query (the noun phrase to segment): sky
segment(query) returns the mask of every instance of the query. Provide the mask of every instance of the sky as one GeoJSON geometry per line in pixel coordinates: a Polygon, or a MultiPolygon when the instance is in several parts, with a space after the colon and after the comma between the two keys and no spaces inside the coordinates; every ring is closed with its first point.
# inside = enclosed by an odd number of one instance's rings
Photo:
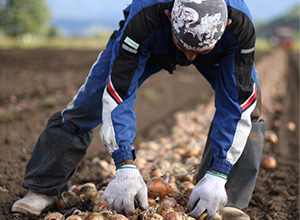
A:
{"type": "MultiPolygon", "coordinates": [[[[45,0],[50,9],[52,14],[53,19],[85,20],[102,19],[118,25],[118,21],[123,18],[122,11],[132,0],[45,0]]],[[[253,19],[263,21],[269,21],[282,15],[297,5],[300,4],[300,0],[245,0],[252,14],[253,19]]]]}

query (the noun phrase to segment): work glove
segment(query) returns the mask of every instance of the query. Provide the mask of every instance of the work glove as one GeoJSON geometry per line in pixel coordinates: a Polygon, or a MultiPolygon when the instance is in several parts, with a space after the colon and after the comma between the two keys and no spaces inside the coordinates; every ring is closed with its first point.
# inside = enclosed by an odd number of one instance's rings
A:
{"type": "Polygon", "coordinates": [[[201,180],[197,183],[192,192],[189,199],[188,205],[191,210],[190,215],[195,218],[197,218],[206,211],[208,216],[204,220],[209,220],[213,218],[219,210],[223,208],[227,201],[227,196],[225,186],[228,177],[224,174],[212,171],[208,171],[201,180]]]}
{"type": "Polygon", "coordinates": [[[104,192],[103,197],[106,202],[111,209],[115,210],[119,213],[129,215],[133,215],[135,211],[134,201],[136,197],[136,199],[142,209],[148,209],[147,187],[136,165],[132,164],[122,164],[117,166],[116,171],[116,175],[115,179],[108,184],[106,189],[104,192]]]}

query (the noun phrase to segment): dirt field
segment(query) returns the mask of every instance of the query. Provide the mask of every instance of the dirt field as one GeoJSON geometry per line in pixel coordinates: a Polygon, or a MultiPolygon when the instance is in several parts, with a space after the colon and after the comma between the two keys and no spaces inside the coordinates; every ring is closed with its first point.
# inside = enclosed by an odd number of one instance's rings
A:
{"type": "MultiPolygon", "coordinates": [[[[85,79],[92,64],[97,59],[98,51],[37,49],[35,50],[0,50],[0,178],[0,219],[32,219],[32,217],[16,215],[10,213],[11,206],[14,201],[25,195],[26,191],[21,187],[26,165],[38,137],[44,128],[48,119],[54,112],[64,109],[85,79]]],[[[278,135],[278,142],[273,144],[265,143],[264,156],[272,155],[276,158],[278,165],[273,171],[267,171],[261,168],[255,190],[250,205],[245,210],[253,220],[290,219],[299,219],[299,92],[299,54],[277,50],[272,53],[256,54],[257,68],[261,75],[262,85],[269,95],[266,100],[265,105],[264,117],[267,121],[267,130],[272,130],[278,135]],[[276,72],[286,72],[279,81],[274,82],[273,75],[276,72]],[[285,128],[288,121],[296,124],[296,130],[292,131],[285,128]]],[[[137,133],[135,144],[144,141],[149,141],[169,134],[174,122],[173,114],[178,111],[190,110],[201,103],[206,104],[213,93],[207,82],[191,67],[178,68],[174,75],[169,75],[165,70],[153,76],[140,88],[135,106],[137,119],[137,133]]],[[[99,168],[92,163],[94,157],[105,158],[109,156],[101,142],[98,134],[99,128],[94,130],[94,138],[86,156],[80,164],[78,170],[72,182],[78,184],[92,181],[97,184],[102,181],[99,172],[99,168]]]]}

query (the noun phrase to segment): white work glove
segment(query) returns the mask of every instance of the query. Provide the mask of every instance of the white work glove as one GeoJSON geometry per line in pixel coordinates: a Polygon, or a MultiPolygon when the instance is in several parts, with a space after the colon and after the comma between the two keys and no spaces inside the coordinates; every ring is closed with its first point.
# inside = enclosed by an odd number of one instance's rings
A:
{"type": "Polygon", "coordinates": [[[193,210],[189,213],[192,217],[197,218],[206,211],[208,216],[204,220],[209,220],[213,218],[219,210],[223,208],[227,201],[227,195],[225,189],[225,185],[227,181],[227,176],[224,174],[212,171],[208,171],[201,180],[197,183],[192,192],[189,199],[188,206],[193,210]]]}
{"type": "Polygon", "coordinates": [[[119,213],[129,215],[133,215],[135,211],[135,207],[134,203],[135,197],[143,210],[148,208],[147,187],[136,165],[132,164],[122,164],[117,166],[116,171],[116,175],[115,179],[108,184],[106,189],[103,195],[104,200],[105,200],[110,208],[117,211],[119,213]]]}

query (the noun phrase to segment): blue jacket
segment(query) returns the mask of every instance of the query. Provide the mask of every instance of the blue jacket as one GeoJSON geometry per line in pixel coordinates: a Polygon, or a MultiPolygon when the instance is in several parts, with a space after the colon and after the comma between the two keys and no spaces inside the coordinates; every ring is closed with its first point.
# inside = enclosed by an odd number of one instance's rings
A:
{"type": "Polygon", "coordinates": [[[125,20],[120,22],[121,28],[112,35],[113,45],[113,53],[111,61],[110,74],[103,96],[103,125],[101,131],[101,138],[114,159],[115,163],[134,158],[131,149],[136,130],[136,122],[133,106],[136,96],[137,89],[144,79],[163,68],[171,72],[175,71],[176,65],[194,65],[211,85],[215,92],[215,103],[216,111],[212,123],[211,142],[213,157],[210,165],[212,169],[228,174],[242,152],[251,129],[251,115],[256,103],[256,86],[257,76],[254,63],[255,28],[249,11],[243,0],[227,0],[228,16],[233,22],[226,29],[222,37],[211,52],[205,55],[199,55],[193,62],[188,61],[184,55],[174,44],[171,34],[171,25],[165,13],[165,9],[172,11],[173,0],[134,0],[130,6],[124,10],[125,20]]]}

